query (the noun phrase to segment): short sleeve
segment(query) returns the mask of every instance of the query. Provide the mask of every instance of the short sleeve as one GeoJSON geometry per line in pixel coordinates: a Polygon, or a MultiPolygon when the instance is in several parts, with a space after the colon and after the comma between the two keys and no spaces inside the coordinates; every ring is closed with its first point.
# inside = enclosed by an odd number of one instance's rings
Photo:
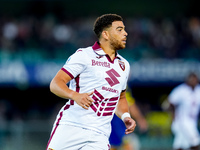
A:
{"type": "Polygon", "coordinates": [[[86,54],[81,50],[77,50],[74,54],[69,57],[62,69],[64,71],[72,78],[74,78],[83,72],[83,71],[86,67],[87,61],[86,63],[87,58],[86,60],[86,54]]]}
{"type": "Polygon", "coordinates": [[[168,98],[170,103],[174,105],[180,104],[179,103],[181,100],[181,94],[182,96],[181,91],[179,88],[174,88],[176,89],[173,89],[169,96],[169,98],[168,98]]]}

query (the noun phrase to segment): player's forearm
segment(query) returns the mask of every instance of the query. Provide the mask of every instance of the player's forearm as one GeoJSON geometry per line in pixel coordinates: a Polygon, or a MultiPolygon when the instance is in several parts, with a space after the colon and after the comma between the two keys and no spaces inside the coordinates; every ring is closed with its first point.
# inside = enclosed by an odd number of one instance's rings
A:
{"type": "Polygon", "coordinates": [[[50,84],[50,91],[56,95],[62,98],[67,99],[73,99],[73,97],[76,93],[76,92],[68,88],[68,87],[65,82],[57,80],[58,79],[53,79],[50,84]]]}
{"type": "Polygon", "coordinates": [[[115,113],[120,119],[124,113],[129,112],[129,109],[127,101],[125,96],[125,92],[123,92],[120,96],[120,97],[117,108],[115,113]]]}
{"type": "Polygon", "coordinates": [[[170,110],[172,114],[172,118],[174,121],[175,115],[175,106],[174,105],[170,103],[169,110],[170,110]]]}
{"type": "Polygon", "coordinates": [[[127,105],[122,103],[123,100],[124,102],[126,101],[121,99],[118,104],[116,112],[115,112],[118,117],[121,118],[121,117],[125,112],[129,112],[128,105],[127,103],[127,105]],[[120,101],[121,101],[121,102],[120,103],[120,101]]]}

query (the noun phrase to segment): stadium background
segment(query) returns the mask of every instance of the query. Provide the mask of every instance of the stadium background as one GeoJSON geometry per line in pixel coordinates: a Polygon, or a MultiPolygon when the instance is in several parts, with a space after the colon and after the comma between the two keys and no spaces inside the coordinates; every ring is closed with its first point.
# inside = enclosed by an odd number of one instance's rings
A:
{"type": "Polygon", "coordinates": [[[132,91],[138,105],[145,116],[149,124],[149,129],[146,133],[141,133],[136,129],[137,140],[141,150],[171,150],[173,136],[170,131],[171,117],[170,113],[166,109],[167,104],[166,102],[167,96],[173,87],[184,81],[185,77],[189,71],[195,71],[200,75],[200,21],[197,1],[193,0],[165,0],[161,1],[157,0],[143,0],[137,1],[125,0],[121,1],[115,0],[105,0],[97,1],[87,0],[83,1],[61,0],[0,0],[0,150],[36,150],[45,149],[55,116],[60,108],[66,102],[50,93],[48,85],[50,81],[65,62],[69,55],[73,53],[77,48],[92,45],[96,39],[92,31],[93,23],[96,17],[105,13],[116,13],[122,15],[128,32],[128,41],[126,49],[118,52],[128,59],[131,65],[131,73],[129,81],[129,87],[132,91]]]}

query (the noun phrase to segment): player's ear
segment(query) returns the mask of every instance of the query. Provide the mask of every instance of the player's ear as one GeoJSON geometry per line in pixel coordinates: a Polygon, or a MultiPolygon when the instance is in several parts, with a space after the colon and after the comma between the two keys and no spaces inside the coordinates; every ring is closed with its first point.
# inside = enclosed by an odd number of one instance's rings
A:
{"type": "Polygon", "coordinates": [[[102,37],[107,40],[108,40],[109,36],[108,31],[104,30],[103,32],[102,30],[102,37]]]}

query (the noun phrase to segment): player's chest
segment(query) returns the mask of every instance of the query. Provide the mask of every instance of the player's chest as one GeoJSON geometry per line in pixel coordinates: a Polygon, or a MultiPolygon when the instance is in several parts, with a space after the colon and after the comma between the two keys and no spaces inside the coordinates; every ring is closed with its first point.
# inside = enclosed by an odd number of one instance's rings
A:
{"type": "Polygon", "coordinates": [[[127,72],[125,62],[124,62],[119,59],[115,59],[114,62],[110,62],[106,57],[102,58],[99,58],[101,59],[95,58],[91,59],[85,70],[85,75],[89,77],[88,78],[94,82],[96,82],[100,84],[102,83],[107,84],[111,87],[112,87],[121,83],[122,83],[126,82],[127,74],[127,72]]]}
{"type": "Polygon", "coordinates": [[[192,107],[190,108],[199,107],[200,105],[200,94],[196,92],[188,91],[186,91],[182,96],[182,97],[184,100],[184,105],[187,107],[192,107]]]}

